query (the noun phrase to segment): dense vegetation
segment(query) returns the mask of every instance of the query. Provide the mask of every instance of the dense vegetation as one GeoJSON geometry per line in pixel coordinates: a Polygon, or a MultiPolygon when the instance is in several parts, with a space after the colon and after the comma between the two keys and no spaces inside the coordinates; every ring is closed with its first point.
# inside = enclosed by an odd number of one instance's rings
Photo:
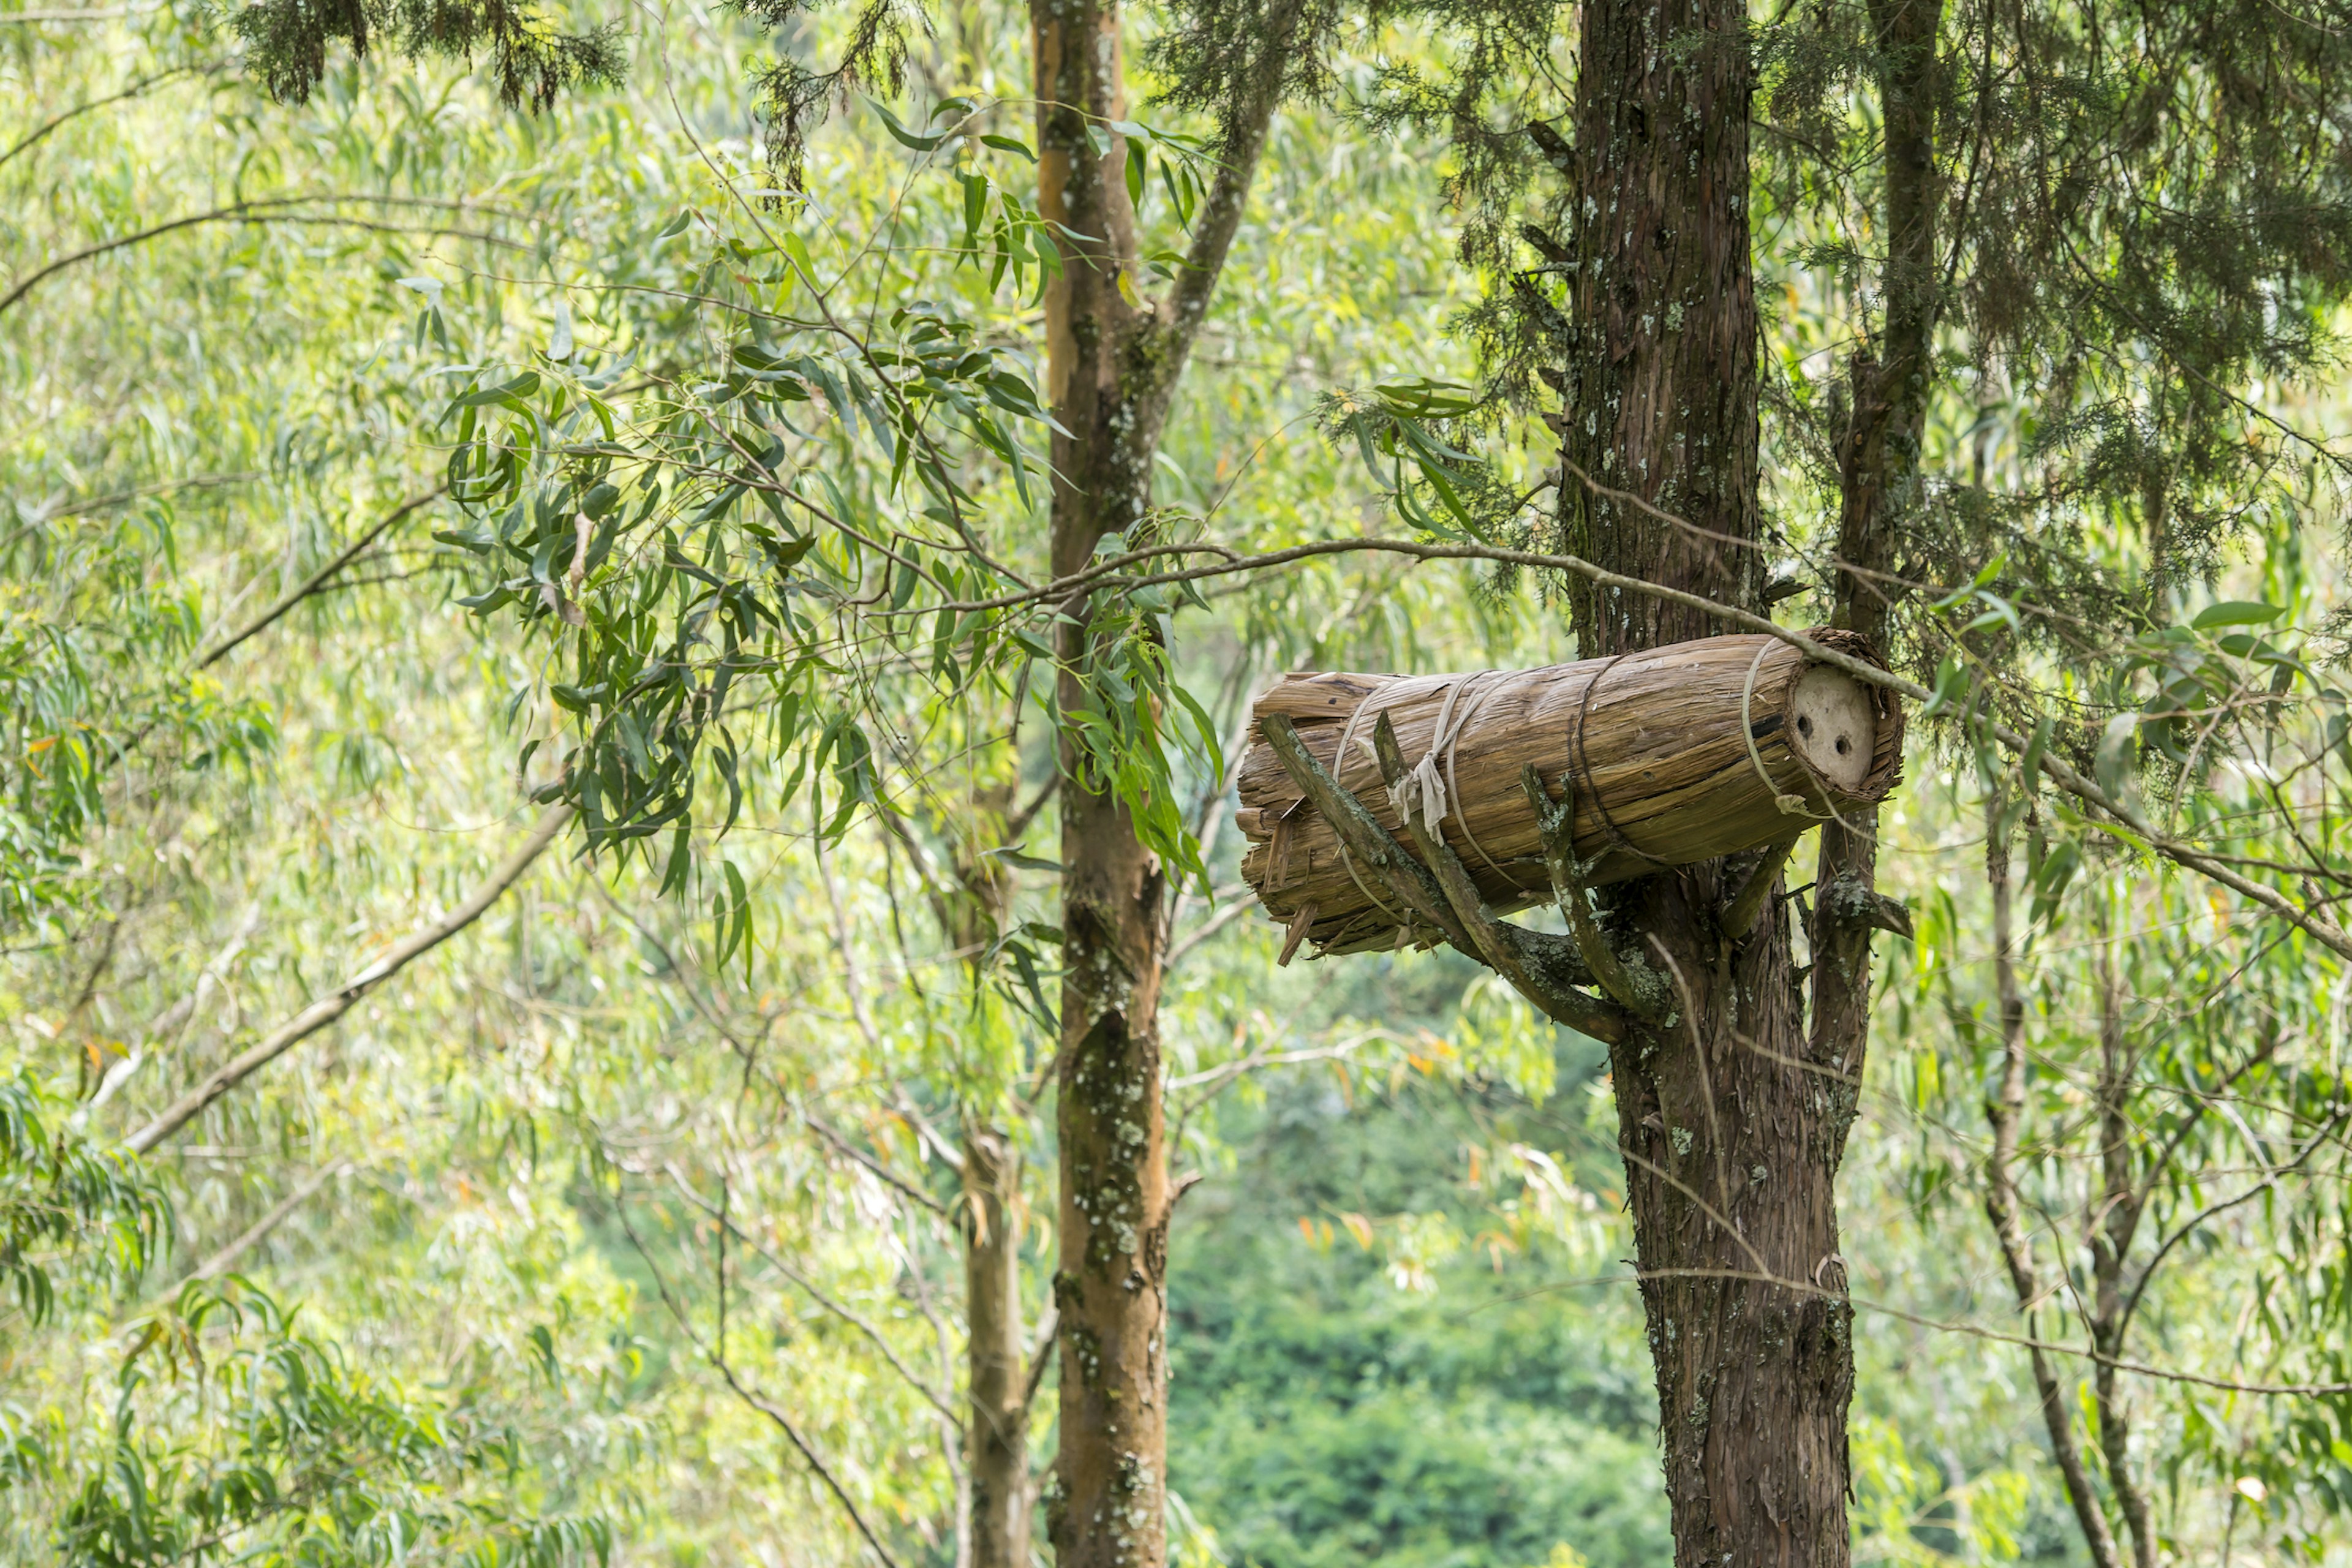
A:
{"type": "MultiPolygon", "coordinates": [[[[1578,161],[1578,14],[1551,5],[1173,5],[1129,13],[1124,115],[1040,126],[1030,16],[988,1],[876,4],[540,18],[459,5],[0,11],[0,1562],[978,1563],[1008,1461],[1022,1553],[1079,1562],[1067,1379],[1099,1346],[1069,1324],[1071,1022],[1097,952],[1144,951],[1160,979],[1146,1062],[1165,1137],[1165,1552],[1185,1564],[1633,1568],[1675,1553],[1660,1411],[1611,1051],[1447,949],[1292,962],[1240,882],[1230,773],[1252,696],[1276,670],[1521,668],[1590,653],[1649,612],[1575,575],[1634,533],[1624,493],[1559,466],[1601,365],[1578,161]],[[1120,339],[1161,432],[1068,559],[1076,405],[1049,340],[1095,276],[1094,321],[1199,294],[1198,336],[1120,339]],[[1090,947],[1068,899],[1108,837],[1096,800],[1167,882],[1142,924],[1090,947]],[[1137,230],[1125,265],[1038,183],[1061,137],[1097,138],[1137,230]]],[[[1908,781],[1858,850],[1807,835],[1768,918],[1792,988],[1853,946],[1825,922],[1848,904],[1909,936],[1858,936],[1867,1053],[1836,1175],[1841,1271],[1792,1283],[1850,1311],[1852,1557],[1901,1563],[2336,1562],[2352,1550],[2352,1268],[2342,824],[2352,763],[2339,354],[2352,163],[2343,6],[2074,8],[1871,2],[1751,12],[1729,71],[1752,73],[1756,474],[1718,609],[1867,626],[1915,697],[1908,781]]]]}

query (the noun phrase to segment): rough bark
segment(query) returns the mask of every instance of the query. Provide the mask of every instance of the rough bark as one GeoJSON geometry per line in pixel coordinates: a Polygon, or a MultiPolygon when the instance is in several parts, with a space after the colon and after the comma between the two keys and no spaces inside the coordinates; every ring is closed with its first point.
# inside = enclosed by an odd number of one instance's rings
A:
{"type": "MultiPolygon", "coordinates": [[[[1059,1568],[1151,1568],[1165,1558],[1165,1279],[1170,1195],[1163,1131],[1157,1007],[1165,956],[1164,869],[1139,838],[1131,814],[1085,772],[1071,726],[1061,742],[1064,972],[1056,1110],[1061,1185],[1055,1297],[1060,1322],[1059,1454],[1045,1508],[1059,1568]]],[[[1056,577],[1077,573],[1104,536],[1147,521],[1152,457],[1179,378],[1236,229],[1280,83],[1283,42],[1297,18],[1282,12],[1263,37],[1255,68],[1223,108],[1221,166],[1196,216],[1185,263],[1166,297],[1142,305],[1120,138],[1097,154],[1091,133],[1124,117],[1119,12],[1114,0],[1033,0],[1031,16],[1040,123],[1039,211],[1056,225],[1064,270],[1047,296],[1048,387],[1059,429],[1052,439],[1051,564],[1056,577]]],[[[1083,598],[1069,605],[1059,628],[1057,700],[1066,714],[1087,702],[1086,671],[1095,654],[1083,598]]]]}
{"type": "MultiPolygon", "coordinates": [[[[1654,1022],[1637,1018],[1612,1050],[1612,1074],[1658,1396],[1677,1564],[1842,1568],[1848,1561],[1846,1416],[1854,1373],[1832,1186],[1852,1098],[1835,1093],[1839,1067],[1811,1059],[1785,914],[1776,900],[1742,939],[1717,926],[1759,857],[1658,873],[1612,895],[1608,940],[1671,984],[1673,1007],[1654,1022]]],[[[1569,320],[1578,327],[1563,378],[1563,545],[1605,567],[1754,609],[1763,605],[1758,478],[1757,342],[1748,215],[1750,68],[1743,0],[1590,0],[1584,7],[1572,153],[1580,216],[1569,320]],[[1633,492],[1656,511],[1609,498],[1601,487],[1633,492]]],[[[1723,631],[1695,611],[1634,595],[1571,588],[1580,654],[1612,657],[1723,631]]]]}
{"type": "Polygon", "coordinates": [[[969,1426],[966,1449],[971,1494],[970,1561],[973,1568],[1029,1568],[1027,1426],[1018,1215],[1019,1162],[1007,1139],[994,1129],[969,1127],[963,1138],[969,1426]]]}

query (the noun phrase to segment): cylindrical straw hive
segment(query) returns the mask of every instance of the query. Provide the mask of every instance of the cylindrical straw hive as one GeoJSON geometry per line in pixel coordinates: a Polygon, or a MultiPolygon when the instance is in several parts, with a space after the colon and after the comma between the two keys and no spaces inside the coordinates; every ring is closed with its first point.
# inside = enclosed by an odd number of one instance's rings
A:
{"type": "MultiPolygon", "coordinates": [[[[1387,713],[1412,775],[1405,789],[1419,819],[1434,821],[1498,913],[1552,899],[1534,814],[1520,780],[1524,764],[1534,763],[1554,799],[1573,791],[1572,840],[1594,886],[1759,847],[1885,797],[1899,779],[1904,718],[1893,697],[1768,636],[1715,637],[1625,656],[1523,670],[1416,677],[1344,673],[1289,673],[1255,702],[1253,718],[1288,715],[1307,750],[1412,850],[1372,751],[1374,719],[1387,713]]],[[[1268,913],[1324,952],[1345,952],[1429,940],[1372,868],[1353,863],[1332,827],[1306,799],[1253,721],[1239,773],[1239,825],[1249,839],[1242,871],[1268,913]]],[[[1862,637],[1823,628],[1806,634],[1821,645],[1876,661],[1862,637]]]]}

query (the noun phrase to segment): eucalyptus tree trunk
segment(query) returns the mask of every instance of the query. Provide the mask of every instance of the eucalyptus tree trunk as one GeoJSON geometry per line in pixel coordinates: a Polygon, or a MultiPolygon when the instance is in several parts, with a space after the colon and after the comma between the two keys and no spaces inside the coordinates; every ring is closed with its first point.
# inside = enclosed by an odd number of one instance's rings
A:
{"type": "MultiPolygon", "coordinates": [[[[1157,1007],[1164,962],[1164,869],[1139,840],[1130,813],[1107,791],[1089,786],[1075,739],[1066,727],[1060,760],[1064,952],[1057,1113],[1061,1194],[1055,1296],[1060,1319],[1059,1456],[1047,1497],[1047,1525],[1060,1568],[1158,1563],[1164,1555],[1166,1242],[1170,1202],[1161,1099],[1157,1007]]],[[[1122,350],[1138,324],[1117,283],[1135,256],[1133,217],[1121,175],[1122,146],[1097,158],[1088,132],[1124,114],[1117,6],[1042,1],[1033,11],[1041,130],[1040,212],[1063,227],[1064,275],[1047,296],[1048,380],[1060,432],[1052,440],[1051,565],[1056,577],[1081,570],[1104,534],[1133,525],[1148,511],[1150,450],[1160,409],[1135,406],[1122,350]]],[[[1059,703],[1066,713],[1083,706],[1091,648],[1082,610],[1059,626],[1059,703]]]]}
{"type": "MultiPolygon", "coordinates": [[[[1840,1065],[1813,1058],[1786,918],[1777,900],[1743,936],[1727,935],[1724,911],[1756,860],[1739,857],[1639,879],[1611,896],[1606,940],[1627,965],[1646,965],[1669,989],[1657,1020],[1632,1018],[1610,1051],[1647,1326],[1655,1369],[1676,1563],[1685,1568],[1840,1568],[1848,1562],[1846,1415],[1854,1373],[1832,1187],[1853,1098],[1840,1065]]],[[[1562,521],[1565,548],[1613,570],[1756,610],[1765,603],[1758,491],[1757,338],[1748,224],[1749,67],[1745,0],[1587,0],[1571,150],[1580,215],[1570,319],[1577,331],[1564,373],[1562,521]]],[[[1570,590],[1581,657],[1621,655],[1729,630],[1681,605],[1587,585],[1570,590]]]]}
{"type": "MultiPolygon", "coordinates": [[[[1071,723],[1060,741],[1064,962],[1057,1085],[1060,1255],[1053,1286],[1060,1327],[1059,1448],[1046,1518],[1059,1568],[1150,1567],[1165,1559],[1166,1243],[1171,1200],[1165,1150],[1157,1010],[1165,957],[1167,876],[1126,808],[1086,765],[1071,723]]],[[[1051,567],[1058,578],[1084,569],[1104,536],[1147,521],[1152,460],[1174,389],[1232,244],[1280,84],[1283,38],[1297,21],[1286,8],[1258,37],[1254,65],[1219,114],[1223,132],[1219,169],[1196,216],[1185,263],[1166,295],[1146,302],[1136,272],[1136,225],[1124,180],[1125,147],[1107,128],[1125,117],[1119,11],[1115,0],[1032,0],[1034,79],[1040,106],[1040,212],[1054,223],[1064,266],[1046,300],[1049,393],[1059,429],[1052,440],[1051,567]]],[[[1067,604],[1057,631],[1058,704],[1066,715],[1087,705],[1089,670],[1099,651],[1084,595],[1067,604]]]]}
{"type": "Polygon", "coordinates": [[[972,1568],[1029,1568],[1026,1362],[1024,1343],[1017,1197],[1020,1163],[1007,1138],[992,1128],[968,1127],[962,1143],[963,1160],[969,1429],[965,1450],[971,1491],[970,1560],[972,1568]]]}
{"type": "MultiPolygon", "coordinates": [[[[1010,1136],[991,1120],[985,1100],[964,1111],[960,1165],[966,1318],[965,1493],[958,1568],[1028,1568],[1030,1482],[1026,1438],[1033,1371],[1024,1345],[1019,1155],[1010,1136]]],[[[972,790],[950,829],[951,857],[941,876],[909,833],[903,837],[919,866],[942,932],[961,955],[975,1002],[988,980],[983,955],[1004,929],[1013,889],[1003,862],[989,851],[1017,840],[1030,813],[1013,814],[1013,785],[1009,781],[972,790]]]]}

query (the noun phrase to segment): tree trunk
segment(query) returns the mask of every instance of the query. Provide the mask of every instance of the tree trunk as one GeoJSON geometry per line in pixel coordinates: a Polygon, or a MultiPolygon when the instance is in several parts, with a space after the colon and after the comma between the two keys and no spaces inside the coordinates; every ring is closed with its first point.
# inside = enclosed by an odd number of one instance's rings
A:
{"type": "MultiPolygon", "coordinates": [[[[979,1062],[968,1059],[963,1068],[982,1089],[963,1108],[960,1173],[963,1195],[959,1214],[965,1274],[967,1410],[956,1563],[959,1568],[1027,1568],[1030,1556],[1030,1484],[1026,1436],[1034,1378],[1023,1344],[1023,1281],[1019,1257],[1021,1163],[1012,1141],[996,1120],[1003,1111],[979,1062]]],[[[1012,780],[977,785],[935,818],[932,825],[949,842],[949,862],[940,867],[903,818],[887,813],[884,819],[915,863],[943,938],[962,959],[971,1004],[976,1011],[989,979],[985,955],[1004,931],[1013,890],[1008,870],[994,851],[1017,841],[1045,797],[1015,813],[1012,780]]]]}
{"type": "MultiPolygon", "coordinates": [[[[1942,0],[1873,0],[1870,8],[1885,133],[1885,226],[1889,247],[1879,279],[1885,312],[1876,353],[1860,352],[1850,367],[1851,416],[1841,445],[1841,513],[1832,625],[1860,632],[1874,647],[1885,648],[1895,587],[1891,575],[1902,512],[1915,503],[1940,291],[1937,181],[1934,137],[1935,88],[1942,0]]],[[[1824,827],[1820,844],[1812,928],[1812,1056],[1840,1074],[1834,1091],[1843,1103],[1837,1143],[1841,1157],[1866,1059],[1877,816],[1874,806],[1824,827]]]]}
{"type": "MultiPolygon", "coordinates": [[[[1060,1327],[1059,1450],[1046,1515],[1059,1568],[1154,1568],[1165,1558],[1165,1278],[1170,1204],[1156,1015],[1165,954],[1164,868],[1140,840],[1131,813],[1085,770],[1072,723],[1060,735],[1064,963],[1057,1079],[1060,1258],[1054,1284],[1060,1327]]],[[[1031,0],[1035,89],[1040,104],[1039,212],[1056,224],[1063,273],[1046,295],[1049,395],[1059,427],[1052,439],[1051,566],[1057,578],[1082,570],[1105,535],[1148,522],[1152,461],[1173,394],[1229,253],[1303,16],[1296,5],[1271,7],[1220,89],[1216,172],[1194,217],[1183,264],[1163,297],[1143,302],[1120,137],[1098,153],[1091,137],[1125,115],[1117,0],[1031,0]]],[[[1066,716],[1087,705],[1086,672],[1097,654],[1084,598],[1068,604],[1057,628],[1057,701],[1066,716]]]]}
{"type": "MultiPolygon", "coordinates": [[[[1986,871],[1991,905],[1993,959],[2003,1058],[2002,1079],[1985,1107],[1993,1139],[1987,1167],[1986,1208],[2010,1274],[2030,1340],[2041,1340],[2037,1312],[2042,1295],[2016,1181],[2022,1121],[2027,1103],[2025,1010],[2015,971],[2010,861],[2002,791],[1995,786],[1986,801],[1986,871]]],[[[2037,1342],[2027,1350],[2039,1403],[2053,1452],[2095,1568],[2121,1568],[2122,1561],[2074,1433],[2072,1404],[2048,1355],[2037,1342]]]]}
{"type": "MultiPolygon", "coordinates": [[[[1064,953],[1057,1115],[1061,1192],[1055,1299],[1060,1319],[1059,1455],[1046,1517],[1060,1568],[1159,1563],[1164,1555],[1166,1167],[1156,1011],[1163,963],[1163,868],[1139,840],[1130,813],[1085,774],[1075,736],[1065,728],[1060,754],[1064,953]]],[[[1138,324],[1117,283],[1135,252],[1118,139],[1098,160],[1088,130],[1124,116],[1116,5],[1039,0],[1033,13],[1041,129],[1040,210],[1058,225],[1065,268],[1047,301],[1049,381],[1060,432],[1052,440],[1051,559],[1056,577],[1081,570],[1102,536],[1141,520],[1147,509],[1150,433],[1139,431],[1122,353],[1138,324]]],[[[1072,713],[1086,702],[1085,670],[1094,651],[1076,607],[1060,626],[1059,704],[1072,713]]]]}
{"type": "MultiPolygon", "coordinates": [[[[1848,1562],[1846,1413],[1854,1374],[1832,1189],[1851,1097],[1822,1093],[1822,1063],[1811,1058],[1787,921],[1777,902],[1743,940],[1726,939],[1717,922],[1753,859],[1739,858],[1644,877],[1613,893],[1607,936],[1622,958],[1664,976],[1675,999],[1663,1024],[1636,1023],[1612,1049],[1612,1074],[1657,1390],[1676,1560],[1685,1568],[1840,1568],[1848,1562]]],[[[1748,223],[1749,66],[1744,0],[1591,0],[1584,5],[1573,145],[1580,212],[1570,320],[1578,325],[1563,383],[1563,546],[1608,568],[1756,609],[1763,604],[1758,479],[1757,342],[1748,223]],[[1622,492],[1684,521],[1667,523],[1622,492]]],[[[1581,656],[1613,657],[1721,631],[1697,612],[1634,595],[1570,586],[1581,656]]]]}
{"type": "Polygon", "coordinates": [[[2092,1342],[2103,1358],[2093,1364],[2096,1426],[2110,1486],[2128,1528],[2135,1568],[2157,1568],[2158,1548],[2150,1504],[2131,1458],[2131,1416],[2115,1363],[2124,1355],[2131,1298],[2125,1271],[2145,1206],[2134,1150],[2130,1096],[2137,1074],[2138,1053],[2126,1037],[2123,989],[2108,932],[2103,928],[2095,963],[2101,1000],[2101,1063],[2095,1096],[2100,1123],[2101,1185],[2090,1224],[2094,1291],[2090,1328],[2092,1342]]]}
{"type": "Polygon", "coordinates": [[[966,1446],[971,1498],[971,1568],[1029,1568],[1028,1487],[1025,1382],[1017,1200],[1019,1163],[1005,1136],[993,1129],[971,1127],[963,1138],[970,1432],[966,1446]]]}

